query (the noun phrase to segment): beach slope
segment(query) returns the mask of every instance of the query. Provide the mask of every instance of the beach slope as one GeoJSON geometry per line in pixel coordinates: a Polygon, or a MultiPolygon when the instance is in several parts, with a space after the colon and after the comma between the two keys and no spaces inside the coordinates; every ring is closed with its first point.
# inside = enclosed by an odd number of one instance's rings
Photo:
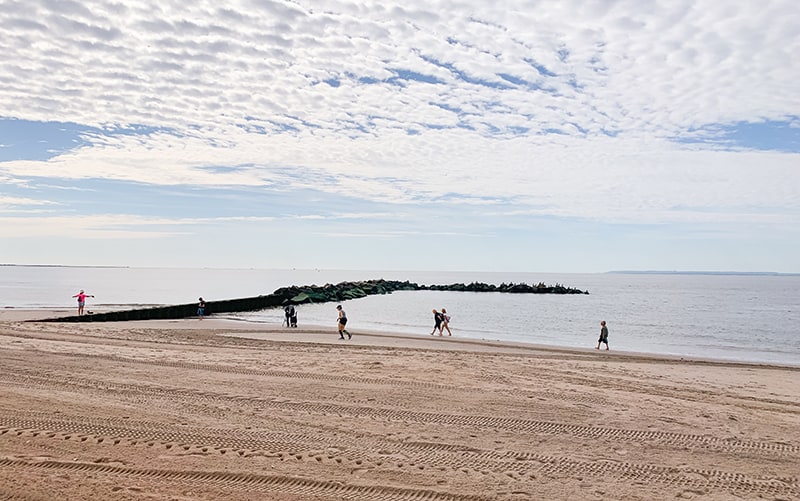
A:
{"type": "Polygon", "coordinates": [[[356,327],[352,341],[339,341],[333,328],[290,329],[211,319],[92,324],[22,323],[37,312],[2,312],[0,322],[0,499],[162,500],[484,500],[575,499],[642,500],[665,499],[800,499],[800,370],[795,368],[672,359],[586,350],[569,350],[434,337],[361,332],[356,327]]]}

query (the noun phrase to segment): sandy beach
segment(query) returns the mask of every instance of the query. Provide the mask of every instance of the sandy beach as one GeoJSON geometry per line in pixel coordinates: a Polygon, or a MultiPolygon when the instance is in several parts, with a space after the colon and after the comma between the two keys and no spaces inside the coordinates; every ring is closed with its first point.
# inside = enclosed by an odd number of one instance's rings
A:
{"type": "Polygon", "coordinates": [[[338,341],[334,326],[289,328],[216,319],[73,324],[22,322],[68,312],[0,310],[0,499],[7,500],[507,500],[800,499],[800,368],[681,359],[604,351],[555,349],[527,345],[434,337],[363,332],[354,325],[352,341],[338,341]]]}

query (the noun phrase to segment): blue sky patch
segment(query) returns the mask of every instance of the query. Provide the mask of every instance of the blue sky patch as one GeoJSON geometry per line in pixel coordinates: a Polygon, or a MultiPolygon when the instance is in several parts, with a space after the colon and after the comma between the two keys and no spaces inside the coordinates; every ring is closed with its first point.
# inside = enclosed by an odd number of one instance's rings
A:
{"type": "Polygon", "coordinates": [[[515,126],[509,126],[508,129],[510,132],[516,135],[526,135],[531,129],[527,127],[515,126]]]}
{"type": "MultiPolygon", "coordinates": [[[[540,83],[527,81],[527,80],[505,73],[501,73],[497,75],[504,80],[516,85],[522,86],[530,90],[541,91],[555,95],[558,95],[558,91],[553,87],[543,87],[540,83]]],[[[577,84],[574,84],[574,80],[567,83],[575,88],[579,88],[577,84]]]]}
{"type": "Polygon", "coordinates": [[[433,106],[435,106],[441,109],[455,113],[459,115],[462,114],[463,109],[456,107],[455,107],[445,103],[432,102],[428,103],[433,106]]]}
{"type": "Polygon", "coordinates": [[[690,130],[687,136],[674,138],[676,142],[688,144],[704,144],[718,146],[727,149],[747,149],[796,153],[800,152],[800,120],[796,117],[792,117],[793,120],[754,122],[739,122],[732,124],[712,124],[690,130]]]}
{"type": "MultiPolygon", "coordinates": [[[[156,185],[136,182],[101,179],[66,180],[46,179],[46,185],[36,178],[30,178],[26,185],[7,185],[0,193],[7,196],[55,202],[53,205],[38,205],[33,207],[40,211],[71,215],[126,214],[165,219],[175,219],[245,217],[281,217],[336,213],[344,211],[376,210],[387,210],[384,205],[361,201],[356,198],[327,193],[311,189],[295,189],[290,184],[267,187],[218,186],[156,185]]],[[[211,169],[222,171],[222,167],[211,169]]],[[[331,183],[338,181],[330,178],[331,183]]]]}
{"type": "Polygon", "coordinates": [[[150,127],[140,125],[110,126],[99,128],[74,123],[60,122],[45,122],[24,120],[8,118],[0,118],[0,162],[7,161],[27,160],[32,161],[45,161],[71,150],[91,144],[91,136],[102,136],[111,137],[121,135],[148,135],[158,132],[165,132],[169,129],[150,127]]]}
{"type": "Polygon", "coordinates": [[[396,83],[399,81],[413,81],[434,84],[442,84],[443,82],[437,78],[431,75],[427,75],[409,70],[399,69],[391,69],[397,75],[386,80],[390,83],[396,83]]]}
{"type": "Polygon", "coordinates": [[[246,169],[248,166],[203,166],[198,169],[213,173],[222,174],[235,172],[246,169]]]}
{"type": "Polygon", "coordinates": [[[421,124],[424,128],[432,130],[442,130],[450,128],[450,126],[439,124],[430,124],[424,123],[426,124],[421,124]]]}
{"type": "Polygon", "coordinates": [[[495,89],[512,89],[513,87],[500,82],[496,82],[478,78],[471,77],[451,63],[445,63],[429,56],[421,55],[419,56],[427,62],[448,70],[459,79],[465,82],[495,89]]]}
{"type": "Polygon", "coordinates": [[[381,82],[379,79],[371,77],[360,77],[356,80],[361,84],[376,84],[381,82]]]}
{"type": "Polygon", "coordinates": [[[531,87],[533,84],[525,80],[506,73],[499,73],[498,76],[503,79],[515,85],[527,87],[531,87]]]}
{"type": "Polygon", "coordinates": [[[541,74],[541,75],[545,76],[554,77],[558,75],[548,69],[548,68],[534,60],[530,58],[523,59],[541,74]]]}
{"type": "Polygon", "coordinates": [[[35,161],[45,161],[65,152],[89,144],[82,136],[88,133],[99,134],[101,130],[72,123],[56,122],[39,122],[4,118],[0,120],[0,161],[28,160],[35,161]]]}
{"type": "Polygon", "coordinates": [[[299,128],[292,125],[288,123],[284,123],[273,120],[267,120],[267,123],[271,124],[278,130],[282,132],[299,132],[300,130],[299,128]]]}
{"type": "Polygon", "coordinates": [[[250,133],[263,134],[267,134],[267,129],[260,125],[248,123],[249,124],[237,124],[236,126],[246,132],[250,133]]]}

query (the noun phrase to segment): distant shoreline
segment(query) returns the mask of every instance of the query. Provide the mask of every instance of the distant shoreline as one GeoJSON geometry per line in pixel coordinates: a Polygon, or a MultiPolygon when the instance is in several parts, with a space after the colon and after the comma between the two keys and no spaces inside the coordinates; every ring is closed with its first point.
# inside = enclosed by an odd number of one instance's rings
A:
{"type": "Polygon", "coordinates": [[[757,271],[753,272],[733,271],[678,271],[656,270],[644,270],[640,271],[634,270],[617,270],[605,272],[609,274],[651,275],[677,275],[722,276],[800,276],[800,273],[792,273],[757,271]]]}
{"type": "Polygon", "coordinates": [[[126,269],[131,268],[130,266],[108,265],[69,265],[47,264],[24,264],[4,263],[0,263],[0,267],[25,267],[48,268],[87,268],[122,269],[126,269]]]}

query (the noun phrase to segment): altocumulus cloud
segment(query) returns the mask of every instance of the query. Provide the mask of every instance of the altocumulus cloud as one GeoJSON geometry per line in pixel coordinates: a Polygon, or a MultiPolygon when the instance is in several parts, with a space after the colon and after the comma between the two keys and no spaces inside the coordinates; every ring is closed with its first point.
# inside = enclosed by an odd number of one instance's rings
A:
{"type": "MultiPolygon", "coordinates": [[[[0,175],[12,182],[33,183],[32,179],[103,179],[153,185],[275,187],[349,195],[380,203],[431,203],[446,195],[449,203],[496,205],[496,214],[525,214],[630,223],[648,223],[746,220],[797,223],[800,206],[795,186],[800,155],[800,94],[795,90],[800,77],[800,12],[793,1],[510,1],[497,5],[485,1],[393,2],[215,1],[3,1],[0,17],[4,32],[0,49],[0,108],[5,126],[40,123],[43,136],[49,123],[80,132],[47,153],[0,157],[0,175]],[[782,131],[778,143],[752,139],[782,131]]],[[[14,145],[2,137],[3,150],[14,145]]]]}

